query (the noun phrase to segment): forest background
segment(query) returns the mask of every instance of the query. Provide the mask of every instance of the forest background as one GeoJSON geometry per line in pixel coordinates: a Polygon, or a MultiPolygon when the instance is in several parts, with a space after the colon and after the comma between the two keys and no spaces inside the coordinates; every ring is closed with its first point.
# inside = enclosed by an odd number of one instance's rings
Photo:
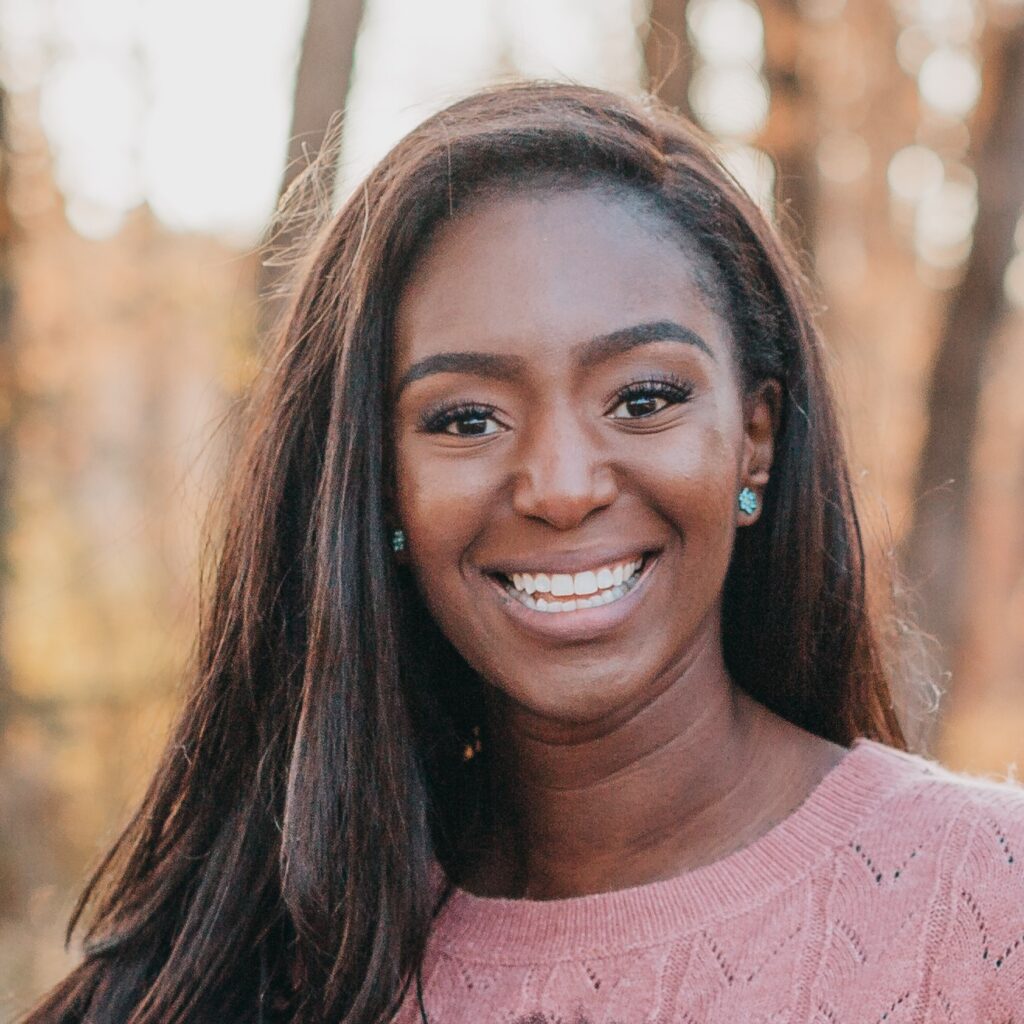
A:
{"type": "MultiPolygon", "coordinates": [[[[76,892],[137,801],[179,703],[195,633],[203,514],[225,467],[232,407],[255,372],[280,273],[264,249],[275,200],[317,151],[332,115],[344,108],[340,157],[318,180],[338,202],[405,129],[477,85],[524,76],[570,79],[636,93],[650,88],[712,133],[729,165],[796,245],[819,298],[873,561],[898,563],[906,581],[890,619],[909,672],[906,720],[915,745],[962,771],[1007,776],[1024,752],[1024,0],[257,0],[0,0],[0,748],[0,1020],[12,1018],[72,964],[62,933],[76,892]]],[[[274,247],[303,239],[285,227],[274,247]]]]}

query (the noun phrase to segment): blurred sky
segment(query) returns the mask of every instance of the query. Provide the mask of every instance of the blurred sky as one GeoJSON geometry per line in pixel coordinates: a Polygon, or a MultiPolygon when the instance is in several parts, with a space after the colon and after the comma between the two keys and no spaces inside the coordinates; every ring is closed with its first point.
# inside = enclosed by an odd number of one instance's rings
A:
{"type": "MultiPolygon", "coordinates": [[[[239,245],[253,244],[272,210],[285,156],[293,85],[308,0],[0,0],[0,79],[11,92],[38,92],[41,116],[72,225],[84,235],[102,237],[116,231],[127,211],[144,200],[172,228],[216,233],[239,245]]],[[[394,141],[431,111],[503,71],[569,78],[635,91],[639,80],[640,52],[635,27],[646,5],[638,0],[368,0],[350,92],[340,187],[345,192],[394,141]]]]}

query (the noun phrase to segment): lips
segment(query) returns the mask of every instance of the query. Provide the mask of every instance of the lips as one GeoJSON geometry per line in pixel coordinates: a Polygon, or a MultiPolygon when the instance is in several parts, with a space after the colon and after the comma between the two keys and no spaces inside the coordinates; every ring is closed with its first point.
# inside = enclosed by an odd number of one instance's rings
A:
{"type": "Polygon", "coordinates": [[[508,615],[530,630],[553,638],[580,641],[612,629],[627,616],[636,602],[636,590],[647,578],[657,559],[655,551],[608,558],[567,557],[539,559],[533,565],[553,569],[552,562],[560,562],[561,572],[541,570],[490,571],[485,574],[506,598],[501,604],[508,615]],[[588,564],[596,568],[573,568],[588,564]]]}

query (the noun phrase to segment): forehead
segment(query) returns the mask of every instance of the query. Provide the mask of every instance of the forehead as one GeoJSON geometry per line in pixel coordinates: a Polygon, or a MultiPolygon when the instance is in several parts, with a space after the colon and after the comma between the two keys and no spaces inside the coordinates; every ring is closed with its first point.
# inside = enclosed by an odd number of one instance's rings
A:
{"type": "Polygon", "coordinates": [[[670,319],[694,330],[723,355],[732,348],[728,329],[707,293],[705,260],[680,229],[647,204],[604,190],[593,189],[567,192],[530,192],[481,201],[441,226],[418,261],[398,303],[396,336],[398,369],[425,355],[460,347],[553,357],[579,340],[637,324],[670,319]]]}

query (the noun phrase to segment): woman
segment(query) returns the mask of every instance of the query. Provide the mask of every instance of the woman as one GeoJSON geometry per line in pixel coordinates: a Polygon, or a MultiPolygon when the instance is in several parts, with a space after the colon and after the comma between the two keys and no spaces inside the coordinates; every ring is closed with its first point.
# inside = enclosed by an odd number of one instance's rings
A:
{"type": "Polygon", "coordinates": [[[771,229],[687,124],[662,110],[582,87],[526,84],[475,95],[428,120],[395,147],[316,242],[278,345],[256,392],[245,450],[240,454],[194,691],[140,810],[92,879],[70,923],[93,906],[83,963],[27,1018],[31,1021],[613,1022],[1008,1020],[1024,1006],[1024,795],[1018,787],[965,780],[905,751],[878,633],[865,599],[863,551],[822,357],[799,276],[771,229]]]}

